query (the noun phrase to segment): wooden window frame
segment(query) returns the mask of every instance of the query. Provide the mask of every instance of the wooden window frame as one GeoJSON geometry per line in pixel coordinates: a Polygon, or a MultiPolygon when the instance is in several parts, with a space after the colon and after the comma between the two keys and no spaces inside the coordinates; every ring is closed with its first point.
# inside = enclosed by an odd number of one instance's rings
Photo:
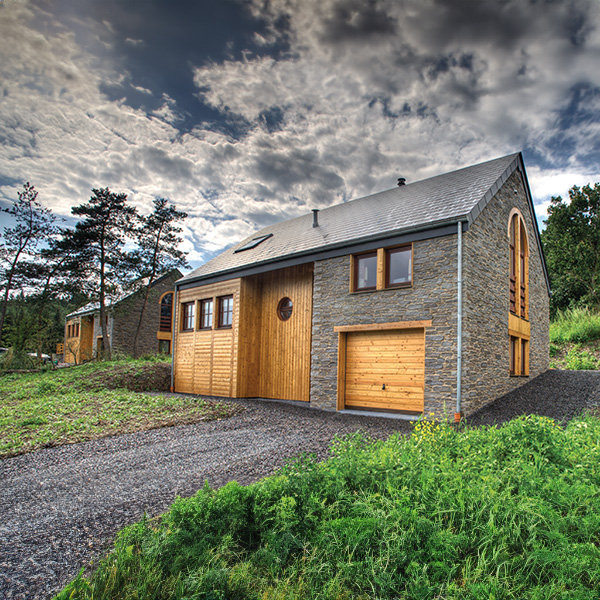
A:
{"type": "Polygon", "coordinates": [[[509,312],[518,317],[525,320],[529,320],[529,246],[526,226],[524,218],[518,209],[513,209],[510,214],[508,235],[509,239],[509,312]]]}
{"type": "Polygon", "coordinates": [[[379,258],[377,250],[373,251],[352,255],[351,278],[351,291],[356,292],[375,291],[378,287],[378,278],[379,258]],[[376,283],[374,286],[358,287],[359,275],[359,264],[361,259],[365,259],[368,258],[376,258],[376,283]]]}
{"type": "Polygon", "coordinates": [[[385,289],[404,288],[412,286],[413,268],[413,251],[412,244],[406,245],[389,248],[386,248],[384,253],[385,263],[385,289]],[[409,281],[397,284],[390,284],[390,273],[391,255],[400,252],[410,252],[410,258],[409,281]]]}
{"type": "Polygon", "coordinates": [[[225,295],[217,298],[218,312],[218,318],[217,329],[231,329],[233,326],[233,314],[234,310],[233,303],[233,295],[225,295]],[[224,311],[223,307],[228,300],[231,300],[231,311],[224,311]],[[225,314],[231,314],[231,319],[230,323],[224,324],[224,318],[223,318],[225,314]]]}
{"type": "Polygon", "coordinates": [[[187,332],[194,331],[195,325],[195,301],[191,301],[187,302],[183,302],[181,305],[181,332],[187,332]],[[190,307],[192,311],[191,317],[187,312],[190,307]],[[191,319],[191,327],[189,322],[191,319]]]}
{"type": "Polygon", "coordinates": [[[512,377],[529,377],[529,357],[530,353],[529,346],[529,339],[515,335],[509,334],[509,375],[512,377]]]}
{"type": "Polygon", "coordinates": [[[174,291],[168,291],[161,295],[159,302],[159,327],[158,331],[167,333],[172,332],[173,326],[174,300],[174,291]],[[166,327],[166,320],[163,320],[162,312],[163,304],[164,299],[171,294],[170,317],[168,330],[166,327]]]}
{"type": "Polygon", "coordinates": [[[358,293],[378,291],[383,290],[408,288],[412,287],[413,283],[414,248],[412,243],[384,248],[379,248],[374,251],[351,255],[350,284],[350,293],[358,293]],[[406,252],[410,252],[410,281],[398,284],[389,284],[390,264],[390,255],[399,251],[406,252]],[[377,258],[376,285],[362,288],[357,288],[358,278],[358,265],[361,258],[374,256],[377,258]]]}
{"type": "Polygon", "coordinates": [[[76,323],[71,323],[67,324],[67,328],[66,337],[69,338],[78,338],[80,333],[79,322],[74,322],[76,323]]]}
{"type": "Polygon", "coordinates": [[[293,301],[289,297],[285,296],[279,302],[277,306],[277,315],[280,321],[284,322],[288,321],[292,317],[293,311],[293,301]]]}
{"type": "Polygon", "coordinates": [[[206,298],[199,301],[199,322],[198,329],[206,331],[207,330],[212,330],[214,326],[214,307],[215,305],[214,298],[206,298]],[[204,325],[206,313],[210,315],[210,325],[204,325]],[[209,314],[205,312],[205,307],[210,304],[211,309],[209,314]]]}

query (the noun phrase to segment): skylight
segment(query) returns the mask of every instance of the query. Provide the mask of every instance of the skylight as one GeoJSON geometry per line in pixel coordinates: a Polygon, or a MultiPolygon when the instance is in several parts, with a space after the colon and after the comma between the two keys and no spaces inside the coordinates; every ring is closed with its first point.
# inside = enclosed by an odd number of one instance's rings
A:
{"type": "Polygon", "coordinates": [[[252,249],[256,247],[267,239],[273,236],[271,232],[270,234],[265,235],[254,238],[245,244],[241,247],[235,250],[234,253],[236,253],[252,249]]]}

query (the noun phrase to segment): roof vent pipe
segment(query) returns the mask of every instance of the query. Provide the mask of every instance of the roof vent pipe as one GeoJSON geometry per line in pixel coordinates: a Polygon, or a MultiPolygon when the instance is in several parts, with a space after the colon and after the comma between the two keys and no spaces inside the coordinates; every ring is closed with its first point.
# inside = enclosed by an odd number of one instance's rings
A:
{"type": "Polygon", "coordinates": [[[406,185],[406,178],[402,177],[401,177],[399,178],[398,179],[398,187],[400,187],[406,185]]]}
{"type": "Polygon", "coordinates": [[[313,215],[313,227],[319,227],[318,218],[319,209],[312,209],[313,215]]]}

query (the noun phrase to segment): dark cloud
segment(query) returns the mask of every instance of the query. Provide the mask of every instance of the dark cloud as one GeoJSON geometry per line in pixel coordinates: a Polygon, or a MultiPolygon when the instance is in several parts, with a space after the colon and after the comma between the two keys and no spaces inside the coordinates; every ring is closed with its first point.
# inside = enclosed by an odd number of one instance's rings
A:
{"type": "Polygon", "coordinates": [[[372,39],[378,42],[387,36],[397,34],[397,23],[396,18],[390,15],[385,8],[383,3],[376,0],[355,0],[351,1],[345,0],[339,0],[331,6],[330,13],[323,21],[323,26],[321,38],[324,42],[335,43],[358,40],[362,43],[372,39]]]}
{"type": "Polygon", "coordinates": [[[600,123],[600,115],[598,112],[598,106],[600,106],[600,87],[592,86],[589,82],[578,84],[572,87],[569,92],[569,100],[565,107],[560,110],[558,114],[558,128],[562,131],[570,129],[576,124],[585,124],[600,123]]]}

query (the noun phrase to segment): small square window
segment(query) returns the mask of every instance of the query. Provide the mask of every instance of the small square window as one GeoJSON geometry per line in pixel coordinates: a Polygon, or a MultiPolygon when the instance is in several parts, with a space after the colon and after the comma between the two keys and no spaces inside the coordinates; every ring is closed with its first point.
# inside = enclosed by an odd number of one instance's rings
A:
{"type": "Polygon", "coordinates": [[[407,246],[398,248],[386,250],[386,287],[393,287],[410,286],[412,278],[412,250],[411,246],[407,246]]]}
{"type": "Polygon", "coordinates": [[[219,311],[218,328],[228,328],[232,327],[233,315],[233,296],[225,296],[218,299],[219,301],[219,311]]]}
{"type": "Polygon", "coordinates": [[[213,324],[213,320],[214,304],[212,297],[211,299],[205,299],[200,302],[200,329],[212,329],[213,324]]]}
{"type": "Polygon", "coordinates": [[[182,331],[193,331],[194,327],[195,313],[195,302],[188,302],[182,304],[182,331]]]}
{"type": "Polygon", "coordinates": [[[355,291],[370,290],[376,289],[377,283],[377,252],[354,256],[355,268],[355,291]]]}

